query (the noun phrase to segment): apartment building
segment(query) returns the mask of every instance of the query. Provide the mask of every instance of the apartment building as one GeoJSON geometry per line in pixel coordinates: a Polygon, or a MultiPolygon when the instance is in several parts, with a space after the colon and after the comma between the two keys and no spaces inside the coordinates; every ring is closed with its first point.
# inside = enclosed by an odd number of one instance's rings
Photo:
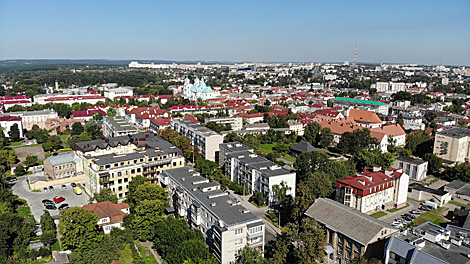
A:
{"type": "Polygon", "coordinates": [[[470,129],[460,128],[452,128],[436,133],[435,139],[433,153],[447,162],[452,163],[466,162],[470,161],[470,150],[469,152],[470,144],[470,129]]]}
{"type": "Polygon", "coordinates": [[[73,152],[60,153],[56,155],[51,156],[44,160],[44,176],[48,178],[57,179],[66,178],[70,177],[77,176],[77,165],[81,160],[79,156],[75,152],[71,151],[73,152]]]}
{"type": "Polygon", "coordinates": [[[125,135],[134,134],[138,132],[138,129],[136,128],[123,118],[122,117],[114,116],[106,116],[108,117],[103,117],[103,133],[104,137],[110,137],[121,136],[125,135]]]}
{"type": "Polygon", "coordinates": [[[400,169],[388,168],[383,170],[379,165],[372,168],[366,168],[366,170],[353,176],[348,176],[342,179],[338,179],[335,185],[336,189],[335,200],[345,205],[356,209],[363,213],[371,213],[379,210],[391,208],[398,208],[406,205],[409,179],[409,176],[400,169]]]}
{"type": "Polygon", "coordinates": [[[431,264],[439,264],[470,263],[470,256],[469,252],[470,242],[470,230],[452,225],[448,224],[446,228],[434,224],[429,221],[419,226],[411,229],[405,229],[400,233],[392,236],[387,242],[384,257],[385,255],[384,264],[397,264],[401,263],[414,264],[422,263],[431,264]]]}
{"type": "Polygon", "coordinates": [[[213,161],[217,161],[219,154],[219,144],[223,143],[224,136],[214,131],[203,126],[188,119],[184,118],[180,118],[171,120],[171,125],[172,129],[176,131],[181,135],[185,136],[190,139],[192,145],[199,148],[203,158],[209,160],[213,161]]]}
{"type": "Polygon", "coordinates": [[[362,256],[367,259],[373,258],[382,259],[386,241],[389,237],[398,232],[398,230],[383,222],[342,204],[327,198],[318,198],[305,213],[306,216],[313,218],[321,224],[326,231],[326,238],[327,244],[325,248],[326,255],[324,259],[323,263],[348,263],[358,256],[362,256]]]}
{"type": "Polygon", "coordinates": [[[81,159],[81,165],[85,174],[85,191],[89,194],[98,193],[103,189],[110,189],[117,195],[119,199],[124,199],[128,191],[128,185],[130,180],[137,175],[141,175],[147,178],[153,183],[158,183],[160,175],[163,170],[185,166],[184,159],[182,155],[182,151],[153,133],[146,132],[137,134],[124,136],[114,137],[101,140],[95,140],[76,143],[74,147],[76,153],[81,159]]]}
{"type": "Polygon", "coordinates": [[[411,179],[419,181],[423,180],[426,177],[427,173],[428,162],[420,159],[409,158],[404,156],[398,156],[392,166],[394,168],[401,168],[410,178],[411,179]]]}
{"type": "Polygon", "coordinates": [[[247,209],[239,204],[241,203],[230,196],[226,192],[222,192],[219,182],[211,182],[207,179],[202,177],[190,167],[183,167],[164,171],[160,183],[168,190],[169,201],[176,214],[186,219],[191,228],[201,231],[204,235],[210,250],[219,261],[221,263],[234,263],[241,250],[246,246],[256,251],[260,252],[264,251],[265,236],[265,226],[261,218],[257,217],[247,209]]]}
{"type": "Polygon", "coordinates": [[[211,122],[215,122],[221,124],[230,124],[233,131],[234,130],[241,130],[243,127],[243,118],[241,117],[222,117],[218,118],[206,118],[205,121],[206,123],[211,122]]]}
{"type": "Polygon", "coordinates": [[[276,202],[273,187],[275,185],[280,185],[283,181],[290,189],[286,194],[295,197],[296,179],[296,173],[283,168],[277,164],[253,153],[251,149],[237,142],[238,143],[229,143],[221,144],[224,150],[224,154],[222,167],[226,176],[233,181],[237,182],[244,186],[247,186],[246,191],[248,193],[261,192],[267,199],[268,203],[276,202]]]}
{"type": "Polygon", "coordinates": [[[243,144],[239,142],[232,142],[228,143],[223,143],[219,144],[219,167],[221,167],[225,172],[225,166],[228,161],[226,161],[228,153],[233,152],[248,151],[254,153],[254,149],[243,144]]]}
{"type": "Polygon", "coordinates": [[[27,130],[31,130],[33,126],[34,125],[38,125],[40,129],[45,129],[46,127],[46,120],[49,118],[58,118],[58,114],[55,111],[51,110],[44,110],[40,111],[31,111],[11,112],[7,115],[23,117],[22,118],[22,120],[23,128],[27,130]]]}

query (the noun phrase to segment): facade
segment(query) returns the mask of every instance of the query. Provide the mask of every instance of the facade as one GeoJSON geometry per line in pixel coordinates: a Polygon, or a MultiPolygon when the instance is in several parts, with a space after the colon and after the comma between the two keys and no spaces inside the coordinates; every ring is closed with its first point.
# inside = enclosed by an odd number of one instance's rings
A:
{"type": "Polygon", "coordinates": [[[377,132],[386,134],[389,140],[388,139],[389,143],[392,139],[394,141],[396,146],[404,146],[406,143],[406,133],[400,124],[390,124],[392,125],[387,125],[375,128],[371,128],[371,132],[377,132]]]}
{"type": "Polygon", "coordinates": [[[358,256],[362,255],[365,259],[373,258],[382,259],[386,240],[392,235],[398,232],[398,230],[383,222],[335,201],[325,198],[318,198],[305,213],[306,216],[313,218],[321,224],[326,231],[326,238],[327,244],[325,248],[326,255],[323,263],[348,263],[358,256]]]}
{"type": "Polygon", "coordinates": [[[36,102],[39,104],[56,103],[62,103],[67,104],[71,106],[74,103],[88,103],[92,105],[93,105],[99,102],[105,102],[105,98],[104,96],[96,95],[91,95],[69,96],[64,96],[63,94],[59,94],[61,96],[57,96],[58,94],[52,94],[47,98],[43,98],[43,101],[36,102]]]}
{"type": "Polygon", "coordinates": [[[118,228],[122,230],[124,227],[122,226],[124,218],[126,215],[130,214],[130,206],[126,203],[121,203],[115,204],[109,201],[94,203],[85,205],[81,207],[87,210],[91,210],[98,216],[99,220],[97,224],[102,227],[105,234],[110,234],[112,228],[118,228]]]}
{"type": "Polygon", "coordinates": [[[214,92],[210,86],[206,86],[204,79],[200,80],[196,77],[194,81],[194,84],[191,84],[189,79],[187,77],[185,80],[183,90],[183,96],[191,100],[196,100],[200,98],[204,100],[209,99],[216,98],[220,96],[220,92],[214,92]]]}
{"type": "Polygon", "coordinates": [[[405,83],[384,82],[378,82],[374,85],[376,86],[372,85],[374,87],[370,87],[377,89],[377,92],[394,93],[396,93],[400,91],[406,91],[408,87],[407,86],[405,83]]]}
{"type": "Polygon", "coordinates": [[[444,205],[452,199],[452,194],[444,190],[438,190],[426,187],[419,183],[413,183],[409,185],[408,190],[408,197],[419,201],[427,201],[434,200],[434,204],[435,203],[440,207],[444,205]]]}
{"type": "Polygon", "coordinates": [[[133,88],[119,87],[117,88],[111,88],[109,89],[105,88],[104,93],[104,97],[108,98],[112,100],[117,97],[132,96],[133,96],[133,88]]]}
{"type": "Polygon", "coordinates": [[[103,133],[104,137],[110,137],[121,136],[130,134],[134,134],[138,132],[137,128],[136,128],[121,117],[115,116],[109,116],[107,117],[103,117],[103,133]]]}
{"type": "Polygon", "coordinates": [[[80,161],[80,157],[76,153],[72,151],[72,152],[61,153],[50,157],[44,160],[44,171],[45,177],[54,179],[58,179],[72,177],[77,176],[77,166],[80,161]]]}
{"type": "Polygon", "coordinates": [[[414,264],[422,263],[431,264],[439,264],[470,263],[469,249],[470,243],[470,230],[460,227],[454,226],[449,224],[445,229],[430,222],[427,222],[410,230],[406,229],[400,233],[392,236],[387,242],[385,250],[385,254],[384,264],[397,264],[401,263],[414,264]]]}
{"type": "Polygon", "coordinates": [[[223,143],[224,136],[214,131],[203,126],[188,119],[184,118],[171,120],[171,128],[176,131],[181,135],[185,136],[190,139],[192,145],[199,148],[203,158],[213,161],[217,161],[219,154],[219,144],[223,143]]]}
{"type": "Polygon", "coordinates": [[[9,133],[11,129],[11,127],[15,124],[17,125],[19,130],[20,136],[20,138],[23,138],[23,132],[22,117],[18,116],[3,116],[1,117],[0,118],[0,125],[2,129],[5,136],[5,137],[9,137],[9,133]]]}
{"type": "Polygon", "coordinates": [[[453,163],[466,162],[470,161],[470,150],[469,152],[470,144],[470,129],[460,128],[452,128],[436,133],[435,139],[433,153],[445,161],[453,163]]]}
{"type": "Polygon", "coordinates": [[[251,114],[245,113],[238,113],[240,114],[236,114],[236,116],[241,117],[245,120],[247,124],[253,124],[259,122],[263,122],[264,118],[264,114],[262,113],[255,113],[251,114]]]}
{"type": "Polygon", "coordinates": [[[142,175],[147,178],[153,183],[158,183],[158,178],[163,170],[185,166],[184,159],[182,155],[182,151],[153,133],[146,132],[137,134],[109,138],[101,140],[95,140],[76,143],[74,148],[81,161],[85,175],[85,190],[90,196],[94,193],[99,193],[103,189],[110,189],[117,195],[119,199],[124,199],[128,191],[128,185],[132,178],[138,175],[142,175]]]}
{"type": "Polygon", "coordinates": [[[27,130],[31,130],[33,126],[34,125],[38,125],[40,129],[45,129],[46,127],[46,120],[49,118],[58,118],[58,114],[55,111],[51,110],[44,110],[40,111],[33,111],[11,112],[7,114],[13,116],[18,116],[22,117],[22,120],[23,128],[27,130]]]}
{"type": "Polygon", "coordinates": [[[295,133],[300,136],[303,136],[304,134],[304,127],[302,123],[294,120],[288,120],[287,122],[289,126],[289,130],[293,131],[295,133]]]}
{"type": "Polygon", "coordinates": [[[203,233],[210,250],[219,261],[221,263],[234,263],[241,250],[246,246],[252,249],[260,252],[264,251],[265,233],[265,226],[262,220],[256,216],[247,209],[240,205],[240,202],[229,196],[227,192],[222,192],[219,182],[211,182],[207,179],[202,177],[190,167],[182,167],[164,171],[161,180],[161,185],[168,190],[169,202],[176,214],[186,219],[190,227],[194,229],[199,230],[203,233]]]}
{"type": "Polygon", "coordinates": [[[353,176],[348,176],[342,179],[337,180],[335,184],[336,189],[335,200],[345,205],[356,209],[363,213],[370,213],[384,209],[401,207],[406,205],[408,189],[409,176],[404,173],[402,169],[396,169],[392,168],[382,169],[379,165],[372,168],[366,168],[366,170],[353,176]]]}
{"type": "Polygon", "coordinates": [[[254,149],[243,144],[239,142],[232,142],[228,143],[223,143],[219,144],[219,167],[221,167],[223,171],[225,171],[225,167],[230,161],[227,160],[227,154],[233,152],[248,151],[252,153],[254,153],[254,149]]]}
{"type": "Polygon", "coordinates": [[[169,116],[169,112],[165,109],[160,109],[160,107],[141,107],[139,108],[129,109],[125,111],[125,118],[131,123],[136,125],[137,127],[142,128],[148,129],[151,125],[151,119],[167,117],[169,116]]]}
{"type": "Polygon", "coordinates": [[[230,124],[233,131],[234,130],[241,130],[243,127],[243,119],[240,117],[221,117],[219,118],[209,118],[205,119],[206,124],[207,123],[210,122],[214,122],[222,124],[230,124]]]}
{"type": "Polygon", "coordinates": [[[275,163],[255,154],[251,151],[240,149],[247,149],[250,148],[238,143],[224,143],[222,148],[224,148],[224,157],[219,159],[223,159],[223,166],[225,175],[231,180],[237,182],[243,186],[247,186],[246,192],[248,193],[261,192],[267,199],[268,203],[276,202],[273,187],[275,185],[280,185],[283,181],[290,189],[286,194],[295,197],[296,179],[296,173],[285,169],[275,163]]]}
{"type": "Polygon", "coordinates": [[[379,114],[386,115],[388,115],[389,107],[389,105],[385,103],[376,101],[364,100],[348,98],[340,97],[338,97],[333,100],[333,107],[352,108],[350,107],[355,108],[360,107],[365,108],[371,111],[373,111],[379,114]]]}
{"type": "Polygon", "coordinates": [[[420,159],[415,159],[402,156],[398,156],[392,166],[394,168],[402,168],[405,173],[412,179],[417,181],[421,181],[422,180],[426,177],[427,173],[428,162],[420,159]]]}

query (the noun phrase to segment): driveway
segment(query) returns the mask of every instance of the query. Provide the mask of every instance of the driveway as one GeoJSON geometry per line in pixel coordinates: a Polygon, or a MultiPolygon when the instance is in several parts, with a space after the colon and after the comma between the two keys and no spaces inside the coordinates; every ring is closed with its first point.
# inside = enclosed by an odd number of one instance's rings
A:
{"type": "MultiPolygon", "coordinates": [[[[26,200],[36,221],[39,222],[41,216],[44,212],[45,209],[42,203],[42,199],[48,199],[52,200],[56,196],[63,196],[66,200],[58,205],[57,207],[65,203],[69,205],[69,207],[80,206],[80,207],[88,203],[89,198],[84,191],[82,195],[76,195],[73,191],[69,184],[67,184],[67,189],[64,189],[60,186],[54,186],[55,191],[51,192],[32,192],[29,188],[25,176],[21,177],[18,177],[18,180],[15,185],[12,186],[13,193],[22,199],[26,200]]],[[[59,210],[49,210],[50,214],[54,217],[59,215],[59,210]]]]}
{"type": "Polygon", "coordinates": [[[420,205],[418,202],[408,199],[407,202],[409,205],[408,207],[400,209],[400,210],[394,212],[390,212],[384,211],[388,214],[384,216],[379,218],[377,219],[387,223],[392,223],[396,218],[400,218],[403,214],[407,213],[412,210],[420,207],[420,205]]]}
{"type": "Polygon", "coordinates": [[[248,200],[250,196],[241,196],[233,193],[233,191],[230,191],[230,195],[237,200],[240,201],[241,205],[248,209],[256,216],[262,219],[265,225],[265,244],[269,241],[277,240],[276,239],[276,235],[281,233],[281,230],[275,226],[270,222],[263,218],[266,214],[269,209],[267,206],[259,208],[248,202],[248,200]]]}

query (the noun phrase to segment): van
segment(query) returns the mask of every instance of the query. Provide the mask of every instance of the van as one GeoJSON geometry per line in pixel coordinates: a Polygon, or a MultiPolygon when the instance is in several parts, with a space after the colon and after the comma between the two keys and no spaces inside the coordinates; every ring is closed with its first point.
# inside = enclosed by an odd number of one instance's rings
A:
{"type": "Polygon", "coordinates": [[[75,187],[73,190],[75,194],[80,195],[82,194],[82,189],[79,187],[75,187]]]}

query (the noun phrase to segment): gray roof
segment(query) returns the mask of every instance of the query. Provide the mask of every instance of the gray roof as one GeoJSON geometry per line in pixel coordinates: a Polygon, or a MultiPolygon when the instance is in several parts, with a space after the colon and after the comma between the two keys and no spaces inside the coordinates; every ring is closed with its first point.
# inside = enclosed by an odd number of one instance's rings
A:
{"type": "Polygon", "coordinates": [[[72,152],[60,153],[59,154],[55,156],[51,156],[48,158],[47,159],[52,165],[53,166],[69,163],[77,163],[81,160],[80,159],[72,150],[72,152]]]}
{"type": "Polygon", "coordinates": [[[93,151],[97,148],[102,149],[109,147],[116,147],[119,145],[126,145],[130,143],[141,146],[144,145],[149,145],[149,146],[155,142],[160,142],[165,140],[152,132],[148,132],[143,132],[135,134],[107,138],[87,141],[75,143],[74,149],[79,150],[83,152],[93,151]]]}
{"type": "Polygon", "coordinates": [[[205,127],[198,123],[196,123],[188,119],[184,118],[180,118],[178,119],[173,119],[172,122],[177,123],[178,123],[187,127],[194,131],[197,134],[201,135],[205,137],[208,137],[218,135],[222,135],[218,133],[206,127],[205,127]]]}
{"type": "Polygon", "coordinates": [[[454,138],[460,138],[468,136],[470,136],[470,129],[460,128],[451,128],[437,133],[437,135],[442,135],[454,138]]]}
{"type": "Polygon", "coordinates": [[[305,141],[300,141],[300,142],[290,148],[290,150],[301,153],[312,152],[318,151],[318,149],[314,147],[309,143],[305,141]]]}
{"type": "Polygon", "coordinates": [[[396,159],[397,161],[401,161],[412,164],[419,165],[426,163],[428,162],[420,159],[416,159],[403,156],[398,156],[396,159]]]}
{"type": "Polygon", "coordinates": [[[239,151],[235,152],[226,153],[228,158],[233,158],[237,159],[240,163],[245,164],[250,168],[255,169],[261,172],[268,177],[284,175],[292,173],[292,172],[265,158],[253,153],[249,151],[239,151]]]}
{"type": "Polygon", "coordinates": [[[115,131],[122,132],[133,133],[138,131],[137,128],[136,128],[124,119],[124,118],[116,116],[108,116],[102,118],[105,119],[117,130],[115,131]]]}
{"type": "MultiPolygon", "coordinates": [[[[414,264],[445,264],[447,263],[419,250],[414,246],[409,243],[398,238],[393,235],[387,243],[387,249],[396,254],[409,261],[414,264]]],[[[429,241],[425,244],[430,243],[429,241]]]]}
{"type": "Polygon", "coordinates": [[[207,210],[213,213],[218,219],[223,221],[226,225],[230,226],[244,223],[263,222],[260,218],[256,217],[253,213],[244,211],[248,209],[240,205],[235,205],[237,201],[230,197],[227,193],[217,190],[203,192],[196,182],[200,181],[204,182],[205,178],[201,176],[193,175],[196,173],[189,167],[183,167],[179,168],[171,169],[162,172],[178,183],[179,186],[187,193],[194,197],[196,201],[207,210]],[[216,206],[211,206],[214,202],[216,206]],[[197,188],[194,192],[194,188],[197,188]]]}
{"type": "Polygon", "coordinates": [[[449,188],[451,189],[458,190],[466,185],[467,185],[467,183],[459,180],[455,180],[451,182],[446,185],[445,184],[445,188],[449,188]]]}
{"type": "Polygon", "coordinates": [[[418,191],[422,191],[437,195],[442,196],[448,193],[447,191],[442,190],[438,190],[423,186],[422,184],[416,182],[411,184],[407,187],[410,189],[414,189],[418,191]]]}
{"type": "Polygon", "coordinates": [[[387,235],[390,235],[398,230],[389,226],[389,225],[370,216],[362,213],[352,208],[327,198],[319,198],[316,202],[312,204],[305,214],[331,229],[335,230],[356,241],[364,245],[367,245],[373,241],[376,236],[381,234],[381,230],[387,229],[387,235]]]}
{"type": "Polygon", "coordinates": [[[241,142],[228,142],[230,143],[225,143],[219,144],[219,148],[223,148],[224,149],[228,152],[229,152],[248,151],[253,152],[253,148],[252,148],[240,143],[241,142]]]}

